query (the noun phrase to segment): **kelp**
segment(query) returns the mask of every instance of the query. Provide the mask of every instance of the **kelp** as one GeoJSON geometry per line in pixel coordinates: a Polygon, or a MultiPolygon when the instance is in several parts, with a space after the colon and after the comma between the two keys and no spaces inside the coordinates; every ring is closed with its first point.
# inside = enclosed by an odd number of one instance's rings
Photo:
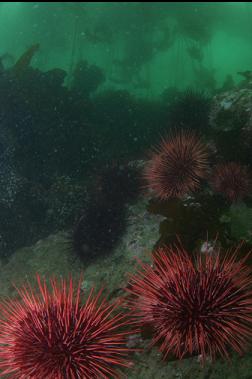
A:
{"type": "Polygon", "coordinates": [[[16,76],[19,76],[23,74],[27,69],[30,65],[32,59],[35,53],[39,50],[41,44],[37,43],[28,48],[20,57],[16,62],[12,69],[16,76]]]}

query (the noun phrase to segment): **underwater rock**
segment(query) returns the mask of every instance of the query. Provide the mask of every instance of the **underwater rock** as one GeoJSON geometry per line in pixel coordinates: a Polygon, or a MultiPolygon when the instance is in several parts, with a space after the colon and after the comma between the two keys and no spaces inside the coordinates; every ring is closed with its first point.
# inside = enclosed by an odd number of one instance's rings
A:
{"type": "Polygon", "coordinates": [[[252,245],[252,208],[248,207],[245,203],[241,203],[237,204],[232,204],[228,211],[220,217],[220,222],[227,225],[229,229],[231,237],[236,241],[242,240],[246,242],[250,245],[252,245]]]}
{"type": "Polygon", "coordinates": [[[26,278],[35,279],[36,273],[47,276],[58,275],[67,276],[71,271],[74,278],[79,276],[80,271],[84,272],[83,279],[83,288],[89,288],[95,285],[96,287],[105,285],[115,298],[127,284],[128,273],[133,271],[136,264],[136,256],[144,261],[150,261],[150,253],[155,243],[159,237],[159,223],[163,217],[150,215],[146,209],[147,199],[142,197],[130,204],[126,206],[126,227],[120,240],[108,255],[100,255],[98,259],[90,263],[86,260],[81,260],[73,254],[72,250],[68,248],[69,240],[69,235],[67,231],[53,234],[46,238],[37,241],[34,245],[20,249],[14,252],[7,263],[0,258],[0,263],[4,263],[4,267],[0,272],[0,295],[9,295],[13,294],[12,281],[20,285],[26,278]]]}
{"type": "Polygon", "coordinates": [[[219,218],[223,209],[223,204],[215,198],[205,193],[201,193],[194,196],[186,196],[183,200],[177,199],[171,199],[164,201],[159,201],[154,199],[150,199],[147,210],[152,214],[161,215],[166,218],[160,223],[160,238],[156,245],[157,246],[162,246],[177,242],[178,237],[186,247],[189,250],[193,251],[199,241],[205,241],[206,238],[213,239],[219,234],[221,239],[224,237],[222,232],[224,228],[219,222],[219,218]]]}
{"type": "Polygon", "coordinates": [[[252,80],[252,71],[248,70],[247,71],[239,72],[237,72],[237,74],[243,77],[247,83],[251,82],[252,80]]]}
{"type": "Polygon", "coordinates": [[[35,242],[38,236],[45,236],[45,232],[43,222],[45,214],[45,208],[46,198],[44,190],[39,186],[35,185],[19,175],[9,166],[6,166],[5,169],[9,169],[9,173],[4,170],[0,170],[0,210],[1,214],[0,223],[0,252],[1,258],[8,258],[9,255],[18,248],[35,242]]]}
{"type": "Polygon", "coordinates": [[[50,187],[47,194],[47,200],[46,223],[51,226],[51,230],[60,230],[70,226],[75,220],[77,213],[86,208],[89,200],[89,196],[86,184],[82,182],[74,180],[70,177],[66,176],[61,176],[56,178],[50,187]]]}
{"type": "MultiPolygon", "coordinates": [[[[79,279],[80,273],[83,272],[83,290],[94,286],[97,288],[102,286],[116,298],[118,294],[121,295],[121,290],[128,283],[128,273],[135,271],[137,257],[146,262],[151,262],[150,252],[159,236],[158,225],[164,217],[148,213],[146,209],[148,198],[141,197],[135,202],[127,207],[127,227],[122,237],[121,241],[109,255],[101,257],[90,265],[75,258],[66,246],[69,234],[61,232],[39,241],[35,245],[21,249],[15,252],[8,263],[3,265],[0,260],[0,295],[5,296],[17,296],[12,284],[14,280],[18,287],[28,278],[32,285],[36,282],[36,272],[47,278],[51,276],[61,276],[68,279],[70,271],[74,281],[79,279]]],[[[250,378],[251,369],[251,352],[239,359],[237,355],[232,356],[232,361],[239,376],[232,376],[234,367],[227,363],[220,361],[215,362],[214,369],[212,363],[207,362],[204,371],[201,367],[197,356],[192,358],[182,360],[182,362],[162,360],[161,354],[156,347],[148,351],[149,341],[149,335],[144,338],[140,335],[136,335],[134,339],[129,339],[128,343],[145,351],[133,353],[132,358],[134,366],[125,372],[127,378],[132,379],[144,378],[149,379],[167,378],[172,379],[184,378],[193,379],[202,379],[202,375],[207,372],[208,379],[225,378],[235,379],[239,377],[250,378]]]]}
{"type": "Polygon", "coordinates": [[[214,96],[209,119],[211,127],[217,130],[221,130],[226,131],[237,129],[252,129],[252,112],[251,103],[252,93],[252,89],[247,88],[245,89],[233,88],[233,89],[214,96]]]}
{"type": "Polygon", "coordinates": [[[210,113],[209,120],[212,136],[214,139],[221,158],[230,161],[237,161],[244,164],[250,164],[252,156],[251,146],[252,140],[252,109],[251,105],[252,93],[252,88],[236,88],[219,94],[214,97],[210,113]]]}

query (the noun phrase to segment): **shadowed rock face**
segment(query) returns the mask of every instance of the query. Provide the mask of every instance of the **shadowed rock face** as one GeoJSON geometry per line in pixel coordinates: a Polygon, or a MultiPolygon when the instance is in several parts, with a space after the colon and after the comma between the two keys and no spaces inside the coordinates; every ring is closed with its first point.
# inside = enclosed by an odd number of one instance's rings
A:
{"type": "Polygon", "coordinates": [[[251,148],[252,138],[252,110],[251,106],[252,90],[247,84],[245,88],[236,87],[231,90],[221,93],[213,98],[213,102],[209,118],[211,130],[211,134],[214,140],[218,151],[218,156],[227,161],[236,161],[242,164],[251,165],[252,161],[252,152],[251,148]]]}

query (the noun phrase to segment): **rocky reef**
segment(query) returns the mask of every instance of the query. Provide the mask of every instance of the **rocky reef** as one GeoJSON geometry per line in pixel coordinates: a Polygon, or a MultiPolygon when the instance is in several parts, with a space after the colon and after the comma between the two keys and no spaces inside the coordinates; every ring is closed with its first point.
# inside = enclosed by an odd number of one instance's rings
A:
{"type": "MultiPolygon", "coordinates": [[[[31,283],[35,283],[35,276],[37,272],[47,279],[52,276],[67,277],[71,273],[75,281],[83,273],[82,291],[88,290],[94,286],[97,288],[105,286],[110,299],[114,299],[123,294],[125,286],[127,286],[129,273],[135,271],[137,257],[145,262],[150,262],[150,252],[160,236],[159,231],[159,223],[164,220],[164,216],[148,213],[147,208],[150,198],[141,196],[127,207],[127,227],[123,236],[110,253],[87,265],[84,261],[73,255],[68,246],[68,233],[64,232],[57,233],[39,241],[32,246],[17,250],[11,257],[8,263],[2,261],[0,273],[0,290],[1,296],[16,296],[16,291],[12,284],[14,282],[20,286],[27,278],[31,283]]],[[[165,362],[157,348],[148,349],[151,334],[147,331],[129,337],[128,346],[132,348],[140,348],[144,351],[132,353],[131,359],[133,363],[132,367],[126,370],[127,378],[132,379],[144,378],[149,379],[159,379],[163,378],[180,379],[216,379],[225,377],[231,379],[244,378],[249,379],[251,371],[251,352],[242,357],[232,355],[232,365],[219,360],[213,364],[208,361],[202,368],[199,357],[187,358],[180,361],[171,359],[165,362]]]]}
{"type": "MultiPolygon", "coordinates": [[[[0,295],[16,297],[16,291],[12,284],[21,285],[27,278],[33,285],[37,272],[48,280],[51,276],[66,277],[71,273],[75,281],[83,273],[82,291],[105,286],[109,300],[123,296],[128,283],[129,274],[135,270],[137,259],[150,263],[152,249],[179,241],[193,254],[197,251],[206,254],[217,237],[220,248],[227,249],[243,240],[242,255],[252,248],[252,203],[250,178],[252,166],[252,94],[251,83],[245,82],[236,87],[230,85],[228,91],[221,91],[211,99],[202,92],[187,91],[182,93],[167,91],[158,99],[153,101],[137,99],[126,91],[116,90],[98,91],[105,79],[103,71],[83,60],[77,66],[69,86],[65,85],[65,71],[57,69],[44,72],[30,67],[30,61],[39,46],[35,45],[18,60],[14,67],[2,71],[0,83],[7,95],[0,95],[1,144],[0,149],[0,210],[2,215],[0,225],[0,295]],[[197,186],[184,186],[184,191],[170,191],[167,197],[167,182],[161,185],[165,193],[160,199],[143,180],[148,150],[159,140],[159,133],[164,134],[175,126],[185,129],[188,137],[191,130],[200,135],[207,152],[204,158],[204,175],[192,175],[193,171],[189,171],[189,180],[197,181],[197,186]],[[231,195],[226,189],[233,186],[231,195]]],[[[251,352],[239,358],[233,354],[232,366],[218,359],[213,365],[209,360],[202,368],[200,356],[196,356],[179,361],[174,359],[163,360],[157,348],[149,349],[151,330],[143,330],[128,339],[128,346],[145,350],[132,353],[133,367],[127,371],[127,378],[215,379],[220,378],[251,379],[251,352]]],[[[178,155],[169,161],[175,167],[168,179],[171,187],[179,174],[176,168],[178,157],[188,151],[188,143],[180,136],[176,144],[178,155]]],[[[154,179],[159,180],[160,168],[166,168],[166,159],[160,161],[157,153],[154,179]]],[[[190,160],[202,162],[202,154],[190,160]]],[[[172,146],[169,139],[165,145],[165,152],[172,146]]],[[[187,157],[182,165],[188,172],[187,157]]],[[[193,139],[193,152],[198,140],[193,139]]],[[[168,170],[162,170],[163,179],[168,170]]],[[[153,180],[153,170],[148,180],[153,180]]]]}

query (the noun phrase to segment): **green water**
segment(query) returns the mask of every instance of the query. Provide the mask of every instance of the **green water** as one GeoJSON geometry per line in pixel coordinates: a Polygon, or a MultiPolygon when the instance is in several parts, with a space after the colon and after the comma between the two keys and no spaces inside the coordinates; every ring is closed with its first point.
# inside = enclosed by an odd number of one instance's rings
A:
{"type": "Polygon", "coordinates": [[[204,69],[216,82],[216,88],[222,84],[227,74],[234,75],[234,81],[240,80],[237,71],[249,70],[251,59],[251,3],[184,3],[179,4],[173,3],[106,3],[32,3],[18,2],[10,4],[2,2],[0,11],[1,29],[0,53],[8,52],[16,58],[28,47],[35,43],[40,43],[41,47],[32,64],[43,70],[59,67],[68,71],[79,59],[83,59],[102,68],[106,74],[105,88],[126,88],[141,96],[156,96],[168,86],[184,87],[198,85],[203,86],[204,69]],[[201,48],[202,59],[200,63],[188,55],[188,50],[192,45],[201,48]]]}

